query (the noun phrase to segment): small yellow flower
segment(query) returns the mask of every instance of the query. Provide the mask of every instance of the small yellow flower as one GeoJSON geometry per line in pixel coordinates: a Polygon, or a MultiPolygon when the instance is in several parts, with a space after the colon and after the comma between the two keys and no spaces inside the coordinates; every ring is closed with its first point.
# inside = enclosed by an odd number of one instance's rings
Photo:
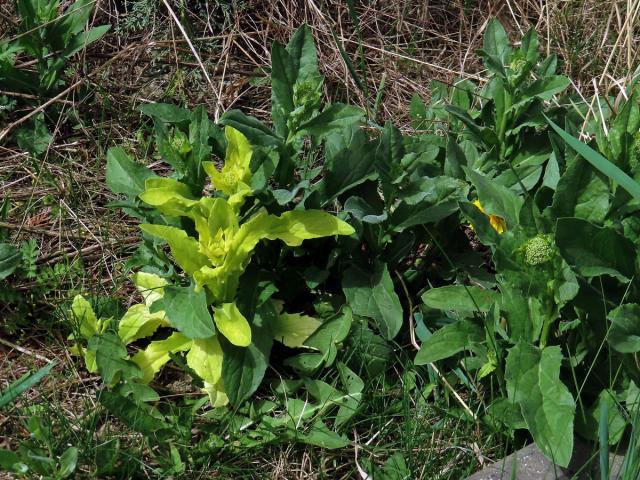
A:
{"type": "MultiPolygon", "coordinates": [[[[506,230],[506,222],[502,217],[490,214],[488,215],[490,223],[494,230],[500,234],[504,233],[506,230]]],[[[479,200],[476,200],[471,203],[475,206],[483,213],[485,212],[479,200]]]]}

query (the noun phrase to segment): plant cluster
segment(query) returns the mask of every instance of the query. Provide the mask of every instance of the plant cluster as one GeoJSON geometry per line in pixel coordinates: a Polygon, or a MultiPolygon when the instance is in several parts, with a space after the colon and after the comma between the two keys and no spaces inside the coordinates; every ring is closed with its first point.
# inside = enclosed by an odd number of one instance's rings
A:
{"type": "MultiPolygon", "coordinates": [[[[347,428],[362,405],[367,380],[388,373],[393,349],[422,341],[413,363],[434,376],[437,363],[482,399],[482,411],[461,410],[463,418],[509,434],[524,429],[556,465],[569,465],[575,433],[606,448],[620,444],[635,423],[640,396],[637,354],[640,350],[640,293],[636,280],[640,263],[640,170],[636,140],[640,125],[637,85],[632,81],[621,106],[606,97],[597,115],[584,103],[564,93],[570,80],[556,73],[556,56],[541,58],[535,30],[528,31],[517,48],[511,45],[501,24],[494,20],[487,27],[480,55],[489,74],[483,85],[460,79],[449,86],[435,81],[429,105],[414,97],[411,106],[414,135],[404,135],[392,124],[379,125],[358,107],[322,102],[323,81],[309,27],[300,27],[287,46],[273,44],[271,126],[235,109],[224,113],[218,126],[202,107],[191,111],[169,104],[148,104],[141,109],[153,122],[156,156],[171,168],[163,177],[115,146],[107,153],[107,184],[121,199],[113,204],[140,221],[143,243],[129,263],[137,293],[124,315],[77,295],[72,302],[73,352],[105,380],[98,400],[109,412],[161,447],[154,454],[165,475],[184,472],[184,459],[194,460],[226,445],[217,435],[189,451],[195,414],[208,403],[207,420],[228,416],[240,449],[287,438],[331,449],[348,445],[347,428]],[[169,364],[205,395],[180,406],[161,402],[156,389],[170,376],[169,364]],[[589,131],[591,147],[575,138],[589,131]],[[273,365],[277,378],[269,378],[268,365],[273,365]]],[[[402,458],[393,458],[378,470],[383,478],[403,478],[407,470],[402,458]]]]}
{"type": "MultiPolygon", "coordinates": [[[[58,289],[63,285],[65,278],[79,271],[79,262],[67,263],[56,263],[49,266],[37,265],[40,254],[37,242],[32,238],[17,245],[7,242],[0,242],[0,299],[3,321],[0,330],[9,333],[14,333],[24,326],[37,315],[37,307],[54,291],[58,289]],[[17,288],[20,284],[29,286],[28,290],[17,288]]],[[[4,239],[6,233],[0,229],[0,238],[4,239]]]]}
{"type": "MultiPolygon", "coordinates": [[[[15,6],[20,19],[18,34],[11,39],[0,41],[0,84],[5,92],[11,92],[11,97],[0,95],[0,120],[8,117],[9,112],[20,107],[23,103],[30,104],[49,100],[63,90],[66,83],[68,63],[70,59],[88,45],[100,39],[109,29],[111,25],[103,25],[89,29],[85,29],[95,5],[95,0],[77,0],[61,13],[59,0],[15,0],[15,6]],[[29,68],[32,63],[35,68],[29,68]]],[[[20,128],[15,136],[21,148],[34,154],[42,153],[47,147],[51,139],[44,112],[34,116],[27,126],[20,128]]],[[[49,111],[55,113],[56,109],[54,104],[49,111]]]]}

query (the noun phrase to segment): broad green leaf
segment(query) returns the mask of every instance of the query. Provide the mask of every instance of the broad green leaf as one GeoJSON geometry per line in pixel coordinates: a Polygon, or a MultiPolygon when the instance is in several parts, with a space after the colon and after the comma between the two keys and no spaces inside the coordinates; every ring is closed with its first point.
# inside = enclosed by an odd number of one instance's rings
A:
{"type": "Polygon", "coordinates": [[[389,343],[379,335],[375,334],[367,325],[361,322],[356,322],[351,329],[347,340],[351,356],[349,364],[357,371],[362,371],[372,378],[384,372],[390,364],[392,357],[393,349],[389,343]]]}
{"type": "Polygon", "coordinates": [[[165,123],[173,124],[184,123],[190,119],[191,113],[186,109],[172,104],[156,103],[142,105],[139,110],[146,115],[156,118],[165,123]]]}
{"type": "Polygon", "coordinates": [[[59,458],[59,462],[60,466],[57,473],[58,478],[67,478],[75,472],[77,464],[78,458],[78,452],[79,452],[77,447],[68,447],[59,458]]]}
{"type": "Polygon", "coordinates": [[[454,136],[450,135],[447,142],[446,153],[444,168],[444,174],[447,176],[460,179],[464,179],[464,173],[461,167],[467,164],[465,153],[457,142],[454,136]]]}
{"type": "Polygon", "coordinates": [[[495,125],[494,127],[496,132],[500,133],[506,131],[507,125],[509,121],[507,114],[508,107],[512,101],[511,95],[507,88],[506,72],[500,64],[499,69],[499,73],[490,80],[483,90],[484,94],[493,99],[495,125]]]}
{"type": "Polygon", "coordinates": [[[388,341],[393,339],[400,330],[403,322],[403,310],[398,296],[395,291],[393,283],[385,263],[377,263],[373,271],[366,271],[355,265],[345,272],[342,283],[342,287],[347,299],[347,303],[352,309],[354,314],[374,319],[378,327],[388,341]]]}
{"type": "Polygon", "coordinates": [[[572,268],[582,275],[588,277],[603,275],[610,275],[616,277],[622,281],[632,278],[635,274],[636,270],[633,260],[636,256],[635,246],[632,242],[609,227],[599,227],[585,220],[577,218],[559,218],[556,227],[555,242],[563,257],[572,268]]]}
{"type": "Polygon", "coordinates": [[[555,74],[557,67],[557,62],[558,62],[556,54],[552,54],[546,58],[539,65],[537,70],[538,74],[542,77],[547,77],[555,74]]]}
{"type": "Polygon", "coordinates": [[[494,180],[498,184],[507,187],[518,194],[523,192],[523,186],[526,191],[531,191],[538,183],[542,175],[543,165],[550,157],[550,152],[546,150],[545,145],[538,147],[531,147],[524,145],[521,151],[517,153],[510,159],[511,167],[507,168],[500,173],[494,180]]]}
{"type": "Polygon", "coordinates": [[[393,194],[397,187],[393,184],[396,179],[401,177],[403,170],[402,160],[405,154],[403,141],[403,137],[399,129],[393,125],[390,121],[386,121],[385,125],[376,150],[376,166],[385,196],[389,197],[393,194]]]}
{"type": "Polygon", "coordinates": [[[484,144],[487,148],[495,147],[498,143],[498,139],[494,131],[486,127],[481,127],[475,123],[475,122],[466,111],[452,105],[447,105],[444,109],[467,127],[467,132],[477,143],[484,144]]]}
{"type": "Polygon", "coordinates": [[[149,308],[146,304],[138,304],[130,307],[120,321],[118,327],[118,334],[124,344],[126,345],[138,339],[149,337],[161,326],[170,326],[169,322],[166,317],[164,311],[159,311],[154,313],[150,313],[149,308]]]}
{"type": "MultiPolygon", "coordinates": [[[[65,13],[68,14],[58,19],[53,28],[52,37],[59,41],[60,40],[67,36],[80,33],[85,27],[94,8],[94,3],[90,0],[76,0],[68,9],[65,13]]],[[[38,11],[42,5],[39,5],[38,11]]]]}
{"type": "Polygon", "coordinates": [[[4,279],[13,273],[21,263],[22,257],[19,249],[12,245],[7,243],[0,243],[0,280],[4,279]]]}
{"type": "Polygon", "coordinates": [[[327,152],[324,164],[323,180],[318,184],[325,204],[347,191],[373,178],[377,175],[374,167],[375,163],[375,142],[369,142],[364,132],[359,128],[353,126],[343,130],[334,132],[327,140],[326,145],[327,152]]]}
{"type": "Polygon", "coordinates": [[[314,333],[322,323],[316,318],[298,313],[283,313],[278,314],[274,322],[272,323],[271,328],[274,339],[291,348],[298,348],[303,346],[308,337],[314,333]]]}
{"type": "Polygon", "coordinates": [[[618,307],[611,311],[606,317],[612,322],[607,337],[608,343],[616,350],[623,353],[635,353],[640,351],[640,305],[636,304],[626,304],[618,307]]]}
{"type": "Polygon", "coordinates": [[[542,187],[547,187],[555,191],[556,191],[560,178],[560,171],[559,166],[555,152],[552,152],[547,163],[545,168],[545,172],[543,178],[542,187]]]}
{"type": "Polygon", "coordinates": [[[283,143],[283,139],[270,130],[266,125],[256,118],[245,114],[239,110],[232,109],[224,113],[219,122],[226,126],[231,126],[244,134],[252,144],[267,147],[278,147],[283,143]]]}
{"type": "Polygon", "coordinates": [[[483,46],[483,50],[489,54],[502,60],[506,60],[507,55],[510,50],[510,44],[505,30],[500,21],[494,18],[488,23],[484,33],[483,46]]]}
{"type": "Polygon", "coordinates": [[[534,342],[538,340],[545,319],[548,314],[545,310],[542,303],[539,298],[531,295],[516,286],[505,283],[500,285],[501,300],[500,301],[500,310],[507,322],[509,338],[512,343],[517,343],[521,340],[527,342],[534,342]]]}
{"type": "Polygon", "coordinates": [[[388,458],[388,459],[381,468],[379,466],[368,458],[363,458],[361,461],[364,468],[370,475],[365,478],[369,478],[379,480],[406,480],[412,478],[411,471],[407,465],[401,452],[396,452],[388,458]]]}
{"type": "Polygon", "coordinates": [[[560,75],[556,75],[536,80],[524,88],[522,92],[523,96],[528,99],[529,98],[536,97],[545,100],[549,100],[555,95],[565,90],[570,85],[570,81],[567,77],[560,75]]]}
{"type": "Polygon", "coordinates": [[[327,449],[338,449],[347,447],[351,442],[345,437],[329,429],[321,420],[317,420],[310,428],[310,430],[306,433],[301,435],[300,433],[296,434],[294,438],[301,440],[305,443],[327,449]]]}
{"type": "Polygon", "coordinates": [[[190,216],[190,211],[194,206],[198,205],[198,201],[192,199],[190,190],[187,185],[172,178],[158,177],[150,178],[145,181],[145,190],[139,194],[139,198],[146,203],[155,207],[163,214],[173,216],[190,216]]]}
{"type": "Polygon", "coordinates": [[[295,68],[293,61],[288,51],[281,45],[277,42],[274,42],[271,51],[271,87],[272,117],[275,130],[281,137],[286,137],[288,133],[287,128],[287,118],[295,108],[293,98],[293,90],[297,77],[298,72],[295,68]]]}
{"type": "Polygon", "coordinates": [[[598,441],[599,431],[601,416],[601,409],[605,408],[607,411],[607,433],[606,444],[612,446],[617,444],[621,439],[627,426],[627,422],[620,412],[616,398],[616,393],[609,389],[605,389],[600,392],[597,400],[591,407],[587,409],[584,415],[578,414],[576,417],[576,431],[585,438],[594,441],[598,441]]]}
{"type": "Polygon", "coordinates": [[[485,176],[469,168],[464,168],[467,175],[477,190],[480,203],[487,214],[496,215],[505,219],[507,223],[507,228],[511,228],[517,225],[520,213],[524,200],[512,190],[496,183],[496,182],[485,176]]]}
{"type": "Polygon", "coordinates": [[[610,126],[608,138],[613,162],[622,167],[628,168],[633,167],[634,161],[637,156],[635,142],[635,137],[640,127],[640,109],[638,105],[638,93],[634,89],[634,92],[621,109],[619,110],[610,126]]]}
{"type": "Polygon", "coordinates": [[[377,212],[363,197],[353,196],[348,198],[344,205],[344,211],[350,214],[358,220],[365,223],[376,224],[384,222],[387,218],[387,214],[385,211],[377,212]]]}
{"type": "Polygon", "coordinates": [[[425,105],[421,97],[416,94],[414,94],[411,99],[410,107],[411,125],[414,130],[426,130],[429,126],[429,120],[427,117],[427,110],[425,105]]]}
{"type": "Polygon", "coordinates": [[[237,347],[225,342],[221,342],[224,354],[222,371],[224,386],[231,404],[236,407],[238,406],[252,395],[261,383],[268,365],[273,340],[269,330],[269,325],[275,318],[277,314],[271,302],[264,302],[257,310],[252,320],[253,332],[253,342],[247,347],[237,347]]]}
{"type": "Polygon", "coordinates": [[[51,370],[56,364],[56,362],[52,362],[41,368],[36,373],[27,373],[4,389],[0,393],[0,410],[11,403],[23,393],[41,381],[45,376],[49,374],[51,370]]]}
{"type": "Polygon", "coordinates": [[[125,383],[120,383],[115,386],[114,391],[119,394],[132,399],[137,402],[156,402],[160,400],[160,397],[155,390],[146,384],[134,382],[127,382],[125,383]]]}
{"type": "Polygon", "coordinates": [[[521,43],[520,50],[525,60],[532,65],[536,65],[535,64],[538,58],[539,41],[535,28],[531,27],[526,33],[523,37],[521,43]]]}
{"type": "MultiPolygon", "coordinates": [[[[456,78],[451,86],[451,104],[464,110],[469,110],[472,108],[472,104],[476,96],[475,89],[476,91],[476,85],[470,80],[460,78],[456,78]]],[[[442,103],[446,102],[446,97],[442,99],[442,103]]],[[[446,84],[444,88],[448,87],[446,84]]]]}
{"type": "Polygon", "coordinates": [[[118,147],[113,147],[107,151],[106,182],[112,192],[123,194],[134,197],[145,190],[145,181],[155,176],[155,174],[145,166],[132,160],[122,148],[118,147]]]}
{"type": "MultiPolygon", "coordinates": [[[[351,393],[338,390],[335,386],[320,380],[304,379],[303,380],[307,395],[306,394],[307,407],[297,402],[287,405],[293,421],[298,423],[302,420],[321,414],[329,409],[333,406],[341,406],[347,404],[352,396],[351,393]]],[[[353,393],[358,399],[358,388],[355,384],[357,381],[356,377],[349,379],[344,376],[351,376],[347,370],[343,370],[344,366],[338,368],[341,372],[341,380],[352,381],[355,389],[353,393]]],[[[356,375],[351,372],[354,377],[356,375]]]]}
{"type": "Polygon", "coordinates": [[[203,290],[196,292],[193,287],[186,287],[168,286],[164,288],[165,292],[163,303],[164,309],[171,325],[178,330],[185,336],[192,339],[202,339],[214,336],[216,333],[206,297],[206,292],[203,290]]]}
{"type": "Polygon", "coordinates": [[[364,113],[360,108],[350,105],[338,103],[329,106],[321,113],[299,127],[298,135],[308,135],[318,140],[323,138],[335,131],[341,129],[354,125],[361,125],[364,121],[364,113]]]}
{"type": "Polygon", "coordinates": [[[338,344],[344,341],[349,334],[353,320],[353,313],[349,307],[343,307],[341,311],[331,319],[327,320],[320,325],[304,343],[305,346],[317,351],[319,353],[302,353],[298,356],[289,358],[285,360],[285,364],[291,366],[297,371],[306,375],[311,375],[323,366],[331,366],[335,360],[338,353],[338,344]]]}
{"type": "Polygon", "coordinates": [[[187,351],[191,346],[193,341],[180,333],[176,332],[166,339],[162,340],[153,341],[143,350],[139,351],[130,359],[139,366],[143,373],[142,382],[149,383],[160,370],[164,364],[170,360],[170,353],[176,353],[182,351],[187,351]]]}
{"type": "Polygon", "coordinates": [[[556,218],[563,217],[576,217],[595,222],[603,222],[610,208],[610,190],[606,177],[592,168],[583,158],[578,156],[568,165],[563,175],[559,178],[553,198],[552,210],[556,218]]]}
{"type": "Polygon", "coordinates": [[[98,40],[108,32],[111,27],[109,24],[95,27],[85,31],[80,34],[73,37],[71,41],[67,46],[63,53],[64,56],[68,58],[72,56],[90,44],[98,40]]]}
{"type": "Polygon", "coordinates": [[[285,205],[295,199],[299,192],[307,188],[309,188],[310,184],[308,180],[304,180],[294,186],[291,190],[283,189],[278,189],[272,190],[272,195],[279,205],[285,205]]]}
{"type": "Polygon", "coordinates": [[[244,197],[250,193],[250,189],[249,184],[251,180],[251,174],[250,165],[252,154],[252,149],[246,136],[233,127],[227,126],[225,129],[225,135],[227,142],[227,147],[223,169],[219,172],[212,162],[203,162],[203,167],[210,177],[215,188],[223,192],[229,197],[232,204],[240,203],[244,197]]]}
{"type": "Polygon", "coordinates": [[[7,473],[16,473],[24,475],[29,471],[29,466],[21,462],[20,457],[18,454],[12,451],[0,448],[0,469],[7,473]]]}
{"type": "Polygon", "coordinates": [[[293,68],[296,73],[296,80],[305,80],[318,76],[317,56],[311,29],[308,25],[303,24],[295,33],[290,40],[286,48],[292,61],[293,68]]]}
{"type": "Polygon", "coordinates": [[[527,427],[522,414],[520,406],[508,398],[501,396],[490,404],[487,409],[487,420],[498,426],[506,426],[513,430],[518,429],[526,429],[527,427]]]}
{"type": "Polygon", "coordinates": [[[438,222],[458,211],[458,201],[466,201],[469,189],[468,184],[460,180],[443,176],[432,178],[426,177],[415,183],[416,193],[406,197],[394,210],[389,220],[395,231],[401,231],[412,226],[438,222]]]}
{"type": "Polygon", "coordinates": [[[346,398],[343,399],[335,418],[335,424],[338,428],[345,423],[355,415],[362,399],[362,393],[364,389],[364,383],[362,379],[344,364],[339,362],[337,366],[342,384],[346,390],[346,398]]]}
{"type": "Polygon", "coordinates": [[[76,295],[72,302],[71,311],[75,318],[79,323],[79,330],[83,338],[88,339],[97,333],[99,333],[100,327],[100,323],[97,318],[92,306],[82,295],[76,295]]]}
{"type": "Polygon", "coordinates": [[[316,51],[311,31],[308,26],[303,25],[295,33],[286,48],[275,42],[273,45],[271,54],[272,60],[271,81],[272,89],[272,117],[275,129],[280,136],[285,137],[289,134],[287,125],[299,110],[305,108],[305,98],[297,98],[296,92],[304,85],[320,86],[321,78],[318,72],[316,51]]]}
{"type": "Polygon", "coordinates": [[[132,281],[145,300],[145,304],[149,307],[156,301],[164,296],[164,287],[168,285],[167,280],[155,274],[139,271],[132,276],[132,281]]]}
{"type": "Polygon", "coordinates": [[[223,354],[222,349],[216,337],[212,337],[207,339],[195,340],[186,356],[187,363],[205,383],[204,391],[209,394],[211,403],[213,407],[217,407],[222,406],[229,402],[223,387],[222,376],[223,354]]]}
{"type": "Polygon", "coordinates": [[[519,405],[528,428],[537,444],[544,454],[555,463],[563,467],[568,466],[573,450],[573,425],[575,410],[575,402],[570,392],[559,378],[562,355],[560,347],[556,346],[539,349],[529,344],[522,342],[510,349],[507,357],[505,376],[509,398],[519,405]]]}
{"type": "Polygon", "coordinates": [[[465,313],[482,312],[486,312],[495,304],[499,297],[498,293],[494,291],[475,286],[453,285],[429,289],[421,296],[422,300],[428,307],[444,310],[451,310],[465,313]]]}
{"type": "Polygon", "coordinates": [[[213,317],[218,331],[224,335],[234,346],[247,347],[251,342],[251,329],[247,320],[239,310],[235,303],[225,303],[215,308],[213,317]]]}
{"type": "Polygon", "coordinates": [[[570,135],[548,118],[546,119],[556,133],[573,149],[578,153],[597,169],[609,178],[615,181],[631,195],[635,200],[640,200],[640,184],[611,162],[587,145],[570,135]]]}
{"type": "Polygon", "coordinates": [[[254,243],[249,248],[253,249],[255,244],[259,239],[264,238],[271,240],[281,240],[290,246],[299,246],[304,240],[337,235],[350,235],[354,233],[354,229],[349,224],[326,212],[318,210],[295,210],[286,212],[279,216],[267,215],[257,215],[241,226],[237,236],[240,240],[241,245],[254,243]]]}
{"type": "Polygon", "coordinates": [[[339,313],[330,319],[323,322],[305,342],[305,346],[318,350],[324,353],[326,353],[332,350],[335,352],[335,345],[344,341],[348,336],[353,320],[353,311],[348,307],[343,307],[339,313]]]}
{"type": "Polygon", "coordinates": [[[96,363],[99,372],[102,377],[105,384],[110,385],[116,382],[121,378],[128,380],[141,377],[142,373],[135,363],[129,361],[127,351],[125,346],[117,335],[110,332],[99,335],[95,335],[88,341],[88,349],[95,353],[96,363]]]}
{"type": "Polygon", "coordinates": [[[205,179],[202,162],[211,158],[213,149],[210,144],[210,140],[214,143],[218,142],[219,132],[217,126],[209,119],[207,110],[203,105],[199,105],[191,114],[191,119],[188,130],[188,145],[191,149],[191,153],[186,160],[188,173],[185,179],[189,184],[194,193],[199,194],[204,187],[205,179]]]}
{"type": "Polygon", "coordinates": [[[133,430],[153,439],[162,438],[169,434],[170,426],[164,421],[151,414],[149,407],[135,403],[128,399],[116,393],[108,391],[102,391],[99,396],[100,403],[112,414],[133,430]]]}
{"type": "Polygon", "coordinates": [[[199,245],[197,240],[188,236],[185,231],[175,227],[160,225],[142,224],[140,227],[144,232],[162,239],[168,243],[174,258],[180,267],[188,274],[193,274],[201,268],[209,264],[208,258],[199,251],[199,245]]]}
{"type": "Polygon", "coordinates": [[[454,323],[446,325],[439,329],[422,344],[420,350],[417,354],[414,361],[415,365],[422,365],[444,359],[448,358],[466,349],[472,349],[476,345],[483,342],[486,339],[482,328],[469,321],[461,320],[454,323]]]}

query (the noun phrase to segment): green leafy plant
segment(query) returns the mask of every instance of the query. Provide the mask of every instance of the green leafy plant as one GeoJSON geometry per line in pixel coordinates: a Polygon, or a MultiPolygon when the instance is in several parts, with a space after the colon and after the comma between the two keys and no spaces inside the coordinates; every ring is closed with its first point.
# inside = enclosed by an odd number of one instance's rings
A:
{"type": "Polygon", "coordinates": [[[79,261],[71,263],[58,263],[48,266],[39,265],[40,250],[36,241],[32,239],[17,245],[7,242],[0,242],[0,299],[3,303],[5,319],[1,328],[8,333],[14,333],[28,322],[46,299],[66,282],[70,276],[74,276],[81,272],[79,261]],[[27,284],[29,288],[23,288],[27,284]]]}
{"type": "Polygon", "coordinates": [[[488,408],[488,417],[512,429],[526,428],[545,454],[556,463],[566,467],[572,457],[574,430],[587,439],[597,440],[598,427],[584,419],[607,407],[611,422],[607,444],[617,444],[629,422],[625,400],[638,375],[632,355],[635,349],[633,320],[637,300],[638,246],[635,226],[638,204],[632,197],[638,185],[631,179],[638,174],[635,148],[627,147],[638,126],[638,106],[632,85],[628,100],[612,116],[608,135],[598,134],[597,146],[611,161],[574,139],[556,124],[561,122],[574,130],[572,113],[543,104],[568,85],[565,78],[553,75],[555,59],[539,62],[534,31],[527,32],[518,51],[511,48],[503,29],[495,20],[486,28],[484,49],[479,52],[493,76],[481,94],[481,110],[469,114],[455,105],[444,109],[465,128],[462,132],[451,132],[446,154],[452,158],[462,151],[466,161],[458,171],[473,185],[480,203],[460,202],[461,220],[473,226],[474,235],[490,250],[496,278],[480,287],[465,284],[428,289],[423,295],[423,314],[434,308],[449,316],[448,324],[425,340],[415,360],[417,365],[458,356],[468,368],[477,369],[478,379],[491,375],[501,392],[488,408]],[[602,362],[605,355],[614,360],[608,367],[602,362]],[[546,129],[545,109],[552,128],[546,129]],[[464,138],[457,147],[452,139],[464,138]],[[503,222],[498,229],[495,218],[503,222]]]}
{"type": "MultiPolygon", "coordinates": [[[[256,389],[265,370],[273,335],[268,332],[274,328],[278,339],[285,341],[292,337],[300,344],[320,323],[311,318],[299,315],[296,322],[287,321],[290,314],[278,313],[268,296],[241,305],[243,312],[236,303],[237,292],[254,250],[261,240],[280,240],[290,247],[299,246],[304,240],[336,235],[348,235],[354,232],[348,224],[325,212],[317,210],[294,210],[275,215],[254,206],[242,216],[241,210],[252,191],[250,186],[252,174],[250,167],[252,150],[244,135],[231,127],[225,127],[226,155],[221,171],[212,162],[202,162],[201,167],[210,177],[217,196],[195,196],[188,185],[175,179],[151,176],[145,179],[145,189],[138,196],[144,203],[153,207],[165,218],[190,219],[191,226],[180,227],[164,224],[144,224],[140,227],[146,233],[167,242],[174,260],[190,281],[189,286],[173,285],[156,275],[141,272],[133,279],[146,298],[146,303],[132,306],[119,323],[118,333],[124,344],[149,336],[161,325],[177,330],[166,339],[154,341],[131,358],[141,368],[144,381],[149,382],[174,353],[186,352],[186,365],[204,381],[204,388],[215,407],[228,402],[227,392],[233,392],[231,398],[236,404],[256,389]],[[255,362],[253,378],[245,379],[243,372],[223,368],[225,362],[243,361],[247,355],[255,362]]],[[[93,327],[81,335],[91,341],[106,325],[90,316],[93,327]]],[[[90,368],[94,367],[91,358],[85,357],[90,368]]]]}
{"type": "MultiPolygon", "coordinates": [[[[27,101],[32,95],[40,99],[47,100],[61,91],[65,84],[65,71],[71,58],[88,45],[100,39],[109,29],[111,25],[103,25],[86,30],[86,26],[94,7],[94,0],[77,0],[60,14],[60,0],[15,0],[17,13],[20,17],[19,34],[13,39],[0,41],[0,81],[6,89],[19,94],[14,101],[17,103],[27,101]],[[35,71],[20,66],[16,63],[17,58],[33,58],[35,62],[35,71]]],[[[43,153],[50,141],[50,135],[47,129],[44,114],[35,116],[29,127],[23,127],[17,132],[16,137],[20,147],[35,154],[43,153]]],[[[7,108],[0,110],[0,114],[6,114],[9,108],[14,109],[16,104],[5,104],[7,108]]]]}

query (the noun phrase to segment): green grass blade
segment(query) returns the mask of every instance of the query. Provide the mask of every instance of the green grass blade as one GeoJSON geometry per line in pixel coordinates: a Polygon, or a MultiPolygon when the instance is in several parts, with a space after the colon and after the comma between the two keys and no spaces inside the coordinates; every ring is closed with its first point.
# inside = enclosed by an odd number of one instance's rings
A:
{"type": "Polygon", "coordinates": [[[600,402],[599,423],[599,430],[598,434],[599,444],[599,453],[600,475],[601,480],[608,480],[609,476],[609,440],[608,417],[608,406],[606,402],[600,402]]]}
{"type": "Polygon", "coordinates": [[[359,76],[354,65],[344,49],[337,36],[335,29],[331,26],[331,31],[334,42],[338,49],[340,54],[346,65],[348,70],[358,89],[364,94],[365,92],[365,88],[362,81],[359,76]]]}
{"type": "Polygon", "coordinates": [[[640,184],[611,162],[587,145],[570,135],[546,116],[545,117],[549,124],[553,129],[567,144],[584,158],[599,171],[611,179],[615,181],[633,197],[637,200],[640,200],[640,184]]]}
{"type": "Polygon", "coordinates": [[[0,410],[12,402],[24,392],[39,382],[42,378],[48,374],[55,364],[55,362],[52,362],[34,373],[27,373],[0,393],[0,410]]]}
{"type": "Polygon", "coordinates": [[[377,118],[382,99],[384,92],[386,83],[386,73],[383,73],[378,89],[373,109],[373,117],[374,121],[377,118]]]}

